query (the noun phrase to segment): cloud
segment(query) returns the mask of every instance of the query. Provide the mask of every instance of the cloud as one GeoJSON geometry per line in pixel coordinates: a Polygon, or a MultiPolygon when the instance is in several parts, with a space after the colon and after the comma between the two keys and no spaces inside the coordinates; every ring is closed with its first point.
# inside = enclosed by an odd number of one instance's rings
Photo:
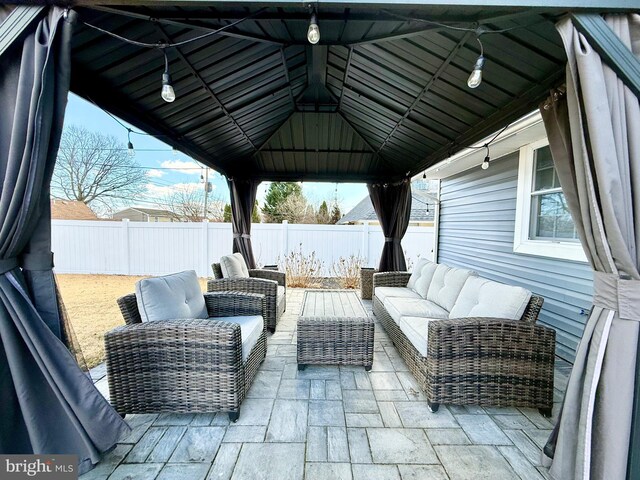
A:
{"type": "MultiPolygon", "coordinates": [[[[198,190],[203,190],[204,188],[203,184],[195,182],[190,183],[178,183],[170,185],[157,185],[149,182],[146,187],[149,196],[159,199],[165,198],[177,192],[190,192],[198,190]]],[[[215,191],[216,186],[212,185],[212,186],[215,191]]]]}
{"type": "Polygon", "coordinates": [[[166,160],[161,163],[162,168],[172,169],[178,172],[190,175],[201,175],[203,169],[199,168],[197,164],[192,161],[174,160],[166,160]]]}
{"type": "Polygon", "coordinates": [[[160,178],[164,176],[165,174],[165,172],[160,170],[155,169],[151,169],[146,172],[146,175],[151,178],[160,178]]]}

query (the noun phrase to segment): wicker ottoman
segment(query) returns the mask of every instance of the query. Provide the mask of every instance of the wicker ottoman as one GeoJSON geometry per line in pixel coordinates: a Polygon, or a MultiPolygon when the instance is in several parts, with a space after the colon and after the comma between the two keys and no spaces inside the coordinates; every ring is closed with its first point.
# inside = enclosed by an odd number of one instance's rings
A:
{"type": "Polygon", "coordinates": [[[354,365],[363,365],[367,371],[371,369],[373,358],[374,320],[368,316],[362,305],[354,292],[340,291],[310,291],[305,293],[302,309],[302,314],[297,321],[297,355],[298,369],[302,370],[309,364],[354,365]]]}

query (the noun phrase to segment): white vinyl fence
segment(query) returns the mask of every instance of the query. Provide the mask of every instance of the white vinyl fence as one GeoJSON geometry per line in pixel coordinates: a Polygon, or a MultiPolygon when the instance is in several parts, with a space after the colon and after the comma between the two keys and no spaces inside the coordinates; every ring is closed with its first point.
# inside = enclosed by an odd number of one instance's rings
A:
{"type": "MultiPolygon", "coordinates": [[[[54,253],[55,271],[59,273],[144,275],[162,275],[193,268],[202,277],[211,276],[211,263],[217,262],[222,255],[231,253],[232,239],[232,228],[230,223],[153,223],[122,221],[86,221],[52,220],[52,249],[54,253]]],[[[384,241],[380,226],[358,225],[348,226],[292,224],[281,224],[256,224],[252,226],[252,240],[256,261],[259,265],[276,264],[291,252],[301,249],[304,254],[315,252],[317,258],[324,262],[323,275],[329,276],[331,267],[339,258],[354,255],[362,257],[366,266],[377,266],[384,241]]],[[[419,256],[433,258],[434,227],[409,227],[402,244],[409,264],[415,263],[419,256]]]]}

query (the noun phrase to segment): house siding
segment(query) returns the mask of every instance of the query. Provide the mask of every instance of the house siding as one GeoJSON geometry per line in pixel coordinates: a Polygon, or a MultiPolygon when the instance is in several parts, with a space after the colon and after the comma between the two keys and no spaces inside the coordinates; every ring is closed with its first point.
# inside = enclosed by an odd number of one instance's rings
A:
{"type": "Polygon", "coordinates": [[[438,249],[438,262],[467,268],[477,271],[481,276],[504,283],[522,286],[543,297],[545,301],[539,317],[540,322],[555,329],[557,333],[557,355],[572,362],[587,318],[585,314],[591,308],[592,294],[592,272],[589,264],[513,253],[518,173],[518,152],[492,161],[490,170],[473,169],[442,180],[438,249]]]}

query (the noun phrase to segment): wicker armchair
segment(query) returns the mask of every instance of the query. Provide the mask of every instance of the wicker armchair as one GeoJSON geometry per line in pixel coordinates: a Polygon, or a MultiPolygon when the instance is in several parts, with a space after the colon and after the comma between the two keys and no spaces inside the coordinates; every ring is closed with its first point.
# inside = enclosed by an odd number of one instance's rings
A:
{"type": "MultiPolygon", "coordinates": [[[[544,299],[533,295],[520,321],[489,318],[475,318],[447,319],[430,322],[428,326],[427,357],[423,357],[406,337],[374,294],[373,301],[373,311],[426,394],[430,409],[435,412],[441,404],[464,405],[468,404],[503,407],[514,406],[538,408],[542,415],[550,417],[553,403],[554,363],[555,355],[555,330],[536,323],[544,299]]],[[[381,286],[405,286],[411,274],[404,272],[389,272],[374,274],[374,288],[381,286]]]]}
{"type": "Polygon", "coordinates": [[[267,330],[271,332],[275,332],[277,323],[286,309],[286,294],[281,296],[278,300],[278,286],[284,287],[286,293],[286,277],[285,273],[274,270],[260,269],[249,269],[250,278],[223,278],[222,270],[219,263],[213,263],[212,267],[214,279],[208,281],[207,286],[208,292],[223,291],[236,291],[261,294],[265,296],[266,311],[265,320],[267,330]]]}
{"type": "Polygon", "coordinates": [[[121,414],[171,412],[177,413],[228,412],[231,420],[238,421],[241,404],[266,354],[266,335],[264,330],[246,360],[242,360],[241,330],[239,325],[226,321],[216,321],[215,317],[250,315],[264,315],[264,299],[262,295],[234,292],[204,293],[208,314],[215,319],[180,319],[142,323],[134,294],[125,295],[117,300],[126,324],[105,334],[106,359],[111,404],[121,414]]]}

